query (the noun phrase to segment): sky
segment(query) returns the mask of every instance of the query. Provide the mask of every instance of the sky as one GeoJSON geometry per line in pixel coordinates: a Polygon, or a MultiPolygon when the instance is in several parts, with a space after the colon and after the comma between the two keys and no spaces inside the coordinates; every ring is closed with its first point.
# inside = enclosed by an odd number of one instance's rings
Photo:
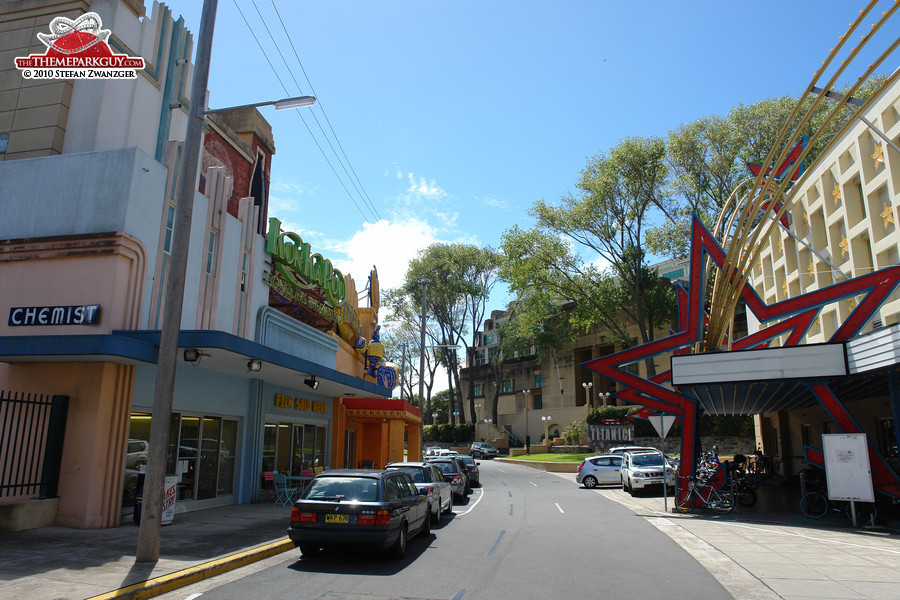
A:
{"type": "MultiPolygon", "coordinates": [[[[319,98],[315,107],[281,111],[259,109],[273,127],[276,151],[272,167],[269,213],[356,280],[360,290],[374,264],[383,290],[401,285],[410,259],[433,242],[499,247],[504,230],[534,225],[527,211],[536,200],[554,201],[571,192],[586,161],[631,136],[664,136],[670,130],[708,115],[726,113],[734,106],[782,95],[798,96],[865,3],[852,0],[735,1],[489,0],[428,1],[424,0],[218,0],[209,85],[209,108],[219,108],[309,94],[319,98]]],[[[173,0],[167,3],[197,37],[203,3],[199,0],[173,0]]],[[[502,285],[492,296],[487,311],[504,308],[509,299],[502,285]]],[[[900,37],[895,18],[884,36],[893,39],[900,37]]]]}

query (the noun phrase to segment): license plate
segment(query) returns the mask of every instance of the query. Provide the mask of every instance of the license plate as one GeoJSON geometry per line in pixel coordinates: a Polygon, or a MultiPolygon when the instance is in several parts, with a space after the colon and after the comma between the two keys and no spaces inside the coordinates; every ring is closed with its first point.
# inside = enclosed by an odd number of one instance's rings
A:
{"type": "Polygon", "coordinates": [[[325,514],[325,523],[349,523],[349,515],[345,514],[325,514]]]}

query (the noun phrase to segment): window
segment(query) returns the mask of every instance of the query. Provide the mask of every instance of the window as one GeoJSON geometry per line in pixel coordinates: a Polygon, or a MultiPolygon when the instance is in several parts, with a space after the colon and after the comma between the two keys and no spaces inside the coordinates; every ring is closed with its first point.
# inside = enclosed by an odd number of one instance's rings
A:
{"type": "Polygon", "coordinates": [[[514,384],[514,380],[503,380],[501,386],[501,392],[505,394],[513,393],[515,388],[514,384]]]}
{"type": "Polygon", "coordinates": [[[484,338],[484,345],[489,346],[487,345],[491,345],[495,343],[493,334],[486,334],[482,337],[484,338]]]}
{"type": "Polygon", "coordinates": [[[542,388],[542,376],[543,375],[539,374],[534,376],[534,387],[537,388],[542,388]]]}
{"type": "Polygon", "coordinates": [[[499,346],[493,346],[488,349],[488,354],[489,360],[491,360],[498,356],[500,350],[499,346]]]}
{"type": "Polygon", "coordinates": [[[483,386],[483,384],[474,384],[473,387],[473,396],[476,397],[484,397],[483,386]]]}
{"type": "Polygon", "coordinates": [[[534,399],[534,408],[535,410],[542,409],[542,395],[540,394],[535,394],[534,399]]]}

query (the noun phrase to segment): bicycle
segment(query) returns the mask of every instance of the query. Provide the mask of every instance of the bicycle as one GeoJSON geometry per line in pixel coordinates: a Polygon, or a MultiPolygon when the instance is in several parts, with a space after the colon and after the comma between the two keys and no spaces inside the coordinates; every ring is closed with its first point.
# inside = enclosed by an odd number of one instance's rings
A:
{"type": "Polygon", "coordinates": [[[817,519],[821,518],[831,511],[841,513],[852,523],[873,523],[877,515],[876,504],[867,502],[855,502],[831,500],[824,489],[806,493],[800,500],[800,511],[807,517],[811,519],[817,519]],[[855,507],[856,521],[851,511],[851,507],[855,507]]]}
{"type": "Polygon", "coordinates": [[[675,508],[682,512],[690,512],[699,500],[699,508],[709,508],[718,514],[726,514],[732,512],[735,506],[734,496],[730,491],[717,489],[699,482],[694,477],[687,477],[687,487],[678,490],[675,500],[675,508]]]}

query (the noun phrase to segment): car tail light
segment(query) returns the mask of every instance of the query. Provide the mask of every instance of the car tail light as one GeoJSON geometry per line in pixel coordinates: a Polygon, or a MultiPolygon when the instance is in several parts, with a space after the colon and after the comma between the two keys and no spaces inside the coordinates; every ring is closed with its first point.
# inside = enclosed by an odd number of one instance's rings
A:
{"type": "Polygon", "coordinates": [[[460,484],[461,482],[461,477],[457,475],[453,477],[452,484],[460,484]]]}
{"type": "Polygon", "coordinates": [[[390,521],[390,513],[386,510],[380,510],[376,512],[372,511],[363,511],[358,517],[357,521],[359,525],[388,525],[390,521]]]}
{"type": "Polygon", "coordinates": [[[583,460],[579,465],[577,469],[577,472],[581,473],[580,472],[582,469],[585,463],[583,460]]]}
{"type": "Polygon", "coordinates": [[[293,507],[291,513],[291,522],[298,522],[315,523],[317,520],[317,513],[313,512],[305,511],[300,511],[300,509],[296,507],[293,507]]]}
{"type": "Polygon", "coordinates": [[[433,494],[435,490],[435,488],[434,487],[428,487],[427,490],[428,494],[433,494]]]}

